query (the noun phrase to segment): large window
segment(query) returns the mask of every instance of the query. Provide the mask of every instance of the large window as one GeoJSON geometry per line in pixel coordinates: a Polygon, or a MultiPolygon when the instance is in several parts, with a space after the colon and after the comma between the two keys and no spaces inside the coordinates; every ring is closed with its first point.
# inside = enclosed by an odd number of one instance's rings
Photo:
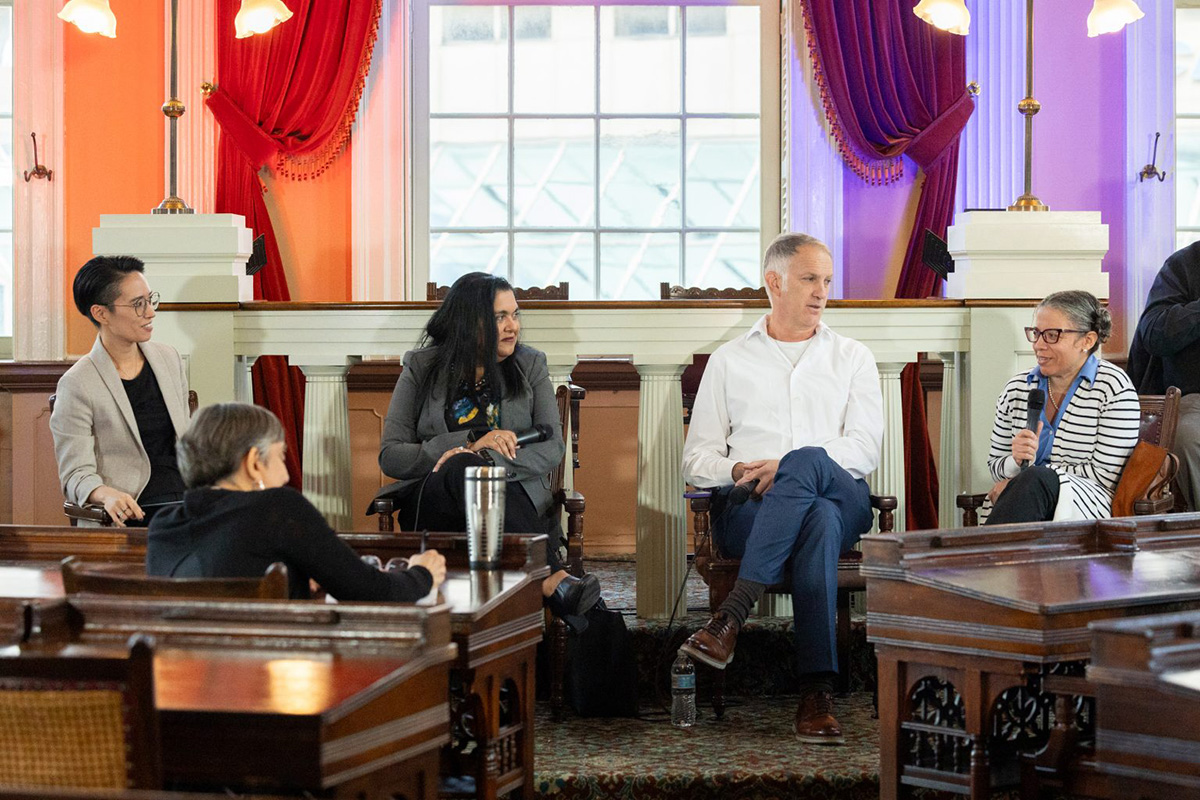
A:
{"type": "Polygon", "coordinates": [[[756,2],[691,5],[484,5],[424,0],[414,9],[414,93],[415,271],[418,281],[426,264],[429,279],[444,284],[473,269],[506,275],[516,286],[538,286],[570,281],[572,299],[657,299],[660,281],[708,286],[758,286],[762,240],[777,232],[779,197],[763,197],[763,175],[779,175],[778,97],[763,98],[763,71],[778,70],[778,8],[756,2]]]}
{"type": "Polygon", "coordinates": [[[1179,0],[1176,4],[1176,128],[1175,132],[1176,154],[1176,249],[1182,248],[1200,238],[1200,0],[1179,0]]]}
{"type": "Polygon", "coordinates": [[[13,183],[15,175],[13,154],[13,77],[12,0],[0,0],[0,337],[12,337],[12,322],[13,306],[12,295],[13,273],[13,206],[14,190],[13,183]]]}

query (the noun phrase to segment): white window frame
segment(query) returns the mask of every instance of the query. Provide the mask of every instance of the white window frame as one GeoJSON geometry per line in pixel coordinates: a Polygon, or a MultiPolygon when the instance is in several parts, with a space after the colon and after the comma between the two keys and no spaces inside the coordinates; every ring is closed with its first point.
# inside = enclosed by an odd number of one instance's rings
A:
{"type": "Polygon", "coordinates": [[[38,132],[40,161],[55,173],[52,181],[14,179],[14,307],[12,350],[16,360],[61,360],[65,354],[65,261],[63,175],[63,22],[55,16],[61,6],[41,0],[12,0],[14,8],[14,158],[17,176],[32,163],[32,148],[28,133],[38,132]]]}
{"type": "MultiPolygon", "coordinates": [[[[13,273],[10,277],[8,299],[9,307],[6,312],[12,328],[16,328],[15,315],[17,305],[15,298],[16,261],[15,257],[16,245],[15,218],[17,197],[16,184],[23,170],[19,167],[16,126],[13,112],[16,104],[14,91],[12,99],[12,109],[7,113],[0,111],[0,120],[7,119],[10,123],[10,131],[12,135],[13,173],[13,191],[12,204],[14,216],[11,229],[0,228],[0,233],[7,231],[13,244],[10,262],[13,268],[13,273]]],[[[9,335],[0,335],[0,358],[9,359],[13,354],[13,336],[9,335]]],[[[11,10],[10,33],[15,42],[16,21],[13,0],[0,0],[0,8],[6,7],[11,10]]],[[[14,52],[13,71],[15,77],[16,65],[16,58],[14,52]]]]}
{"type": "MultiPolygon", "coordinates": [[[[1172,153],[1171,164],[1178,163],[1174,155],[1178,139],[1174,132],[1178,130],[1178,121],[1183,120],[1200,120],[1200,112],[1191,112],[1181,113],[1176,105],[1174,91],[1176,77],[1172,68],[1171,94],[1172,102],[1172,134],[1169,138],[1172,153]]],[[[1193,233],[1195,239],[1200,239],[1200,225],[1180,225],[1178,217],[1178,200],[1179,182],[1172,180],[1175,189],[1171,192],[1173,227],[1172,246],[1177,247],[1178,234],[1182,232],[1193,233]]],[[[1177,31],[1174,24],[1174,12],[1179,9],[1186,8],[1200,9],[1200,0],[1175,0],[1172,11],[1171,28],[1172,34],[1171,49],[1172,57],[1171,62],[1173,67],[1177,31]]],[[[1159,151],[1161,161],[1167,148],[1160,142],[1159,151]]]]}
{"type": "MultiPolygon", "coordinates": [[[[781,173],[784,165],[781,150],[781,10],[777,0],[677,0],[673,2],[647,0],[637,5],[694,6],[722,6],[745,5],[760,7],[760,165],[760,252],[779,232],[783,209],[781,173]]],[[[427,156],[429,145],[429,8],[433,5],[468,5],[473,0],[413,0],[411,8],[411,60],[410,150],[406,159],[411,169],[413,203],[409,221],[408,252],[410,298],[423,299],[425,286],[429,279],[430,234],[429,213],[429,166],[427,156]]],[[[690,227],[684,217],[679,228],[653,229],[654,234],[681,231],[679,275],[683,274],[684,247],[687,232],[702,232],[707,229],[690,227]]],[[[642,118],[664,116],[686,119],[692,116],[683,114],[657,115],[650,114],[616,115],[594,113],[580,116],[601,119],[630,116],[642,118]]],[[[591,228],[606,233],[642,233],[651,229],[600,227],[598,213],[591,228]]],[[[588,3],[569,2],[572,7],[631,5],[620,0],[594,0],[588,3]]],[[[504,5],[519,6],[562,5],[541,0],[502,0],[504,5]]],[[[509,36],[510,99],[515,37],[509,36]]],[[[522,118],[521,114],[503,113],[489,116],[511,120],[522,118]]],[[[507,226],[510,261],[513,253],[513,227],[507,226]]],[[[510,134],[509,164],[511,173],[513,138],[510,134]]],[[[696,115],[711,119],[717,115],[696,115]]],[[[534,232],[541,230],[520,228],[534,232]]]]}

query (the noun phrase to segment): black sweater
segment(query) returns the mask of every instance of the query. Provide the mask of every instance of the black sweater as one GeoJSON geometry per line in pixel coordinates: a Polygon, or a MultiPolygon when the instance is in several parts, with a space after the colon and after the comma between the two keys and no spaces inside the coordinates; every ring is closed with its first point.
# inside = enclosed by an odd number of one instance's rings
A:
{"type": "Polygon", "coordinates": [[[1167,386],[1176,386],[1186,395],[1200,392],[1200,241],[1178,251],[1168,258],[1154,281],[1130,348],[1128,372],[1140,394],[1162,394],[1167,386]]]}
{"type": "Polygon", "coordinates": [[[368,565],[332,530],[318,510],[299,493],[287,487],[257,491],[234,491],[212,488],[188,490],[181,505],[165,509],[152,519],[148,535],[146,566],[148,575],[178,577],[261,577],[272,562],[283,562],[288,568],[290,598],[309,599],[309,578],[316,580],[331,596],[344,601],[416,601],[429,593],[433,576],[422,566],[388,574],[368,565]]]}

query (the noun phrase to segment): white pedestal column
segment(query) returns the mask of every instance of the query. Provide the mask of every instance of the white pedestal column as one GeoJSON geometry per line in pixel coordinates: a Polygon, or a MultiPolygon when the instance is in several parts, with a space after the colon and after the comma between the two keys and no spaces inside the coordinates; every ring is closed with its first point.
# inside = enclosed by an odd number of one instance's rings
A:
{"type": "Polygon", "coordinates": [[[654,619],[668,619],[686,570],[686,531],[681,464],[683,444],[682,396],[680,378],[685,364],[637,364],[640,386],[638,447],[638,486],[636,524],[636,592],[638,617],[654,619]]]}
{"type": "Polygon", "coordinates": [[[955,505],[957,494],[965,491],[962,446],[963,427],[960,379],[961,373],[960,364],[961,354],[954,352],[943,352],[939,354],[943,366],[939,462],[939,528],[958,528],[961,518],[955,505]]]}
{"type": "Polygon", "coordinates": [[[345,363],[329,364],[298,363],[294,357],[291,363],[300,367],[306,377],[305,412],[303,431],[303,490],[305,495],[324,515],[331,526],[338,530],[349,530],[352,498],[349,417],[346,377],[349,366],[345,363]]]}
{"type": "Polygon", "coordinates": [[[1101,271],[1101,262],[1109,247],[1108,225],[1102,224],[1099,212],[977,212],[962,213],[947,231],[947,244],[956,266],[946,282],[946,297],[965,298],[1039,298],[1059,290],[1082,289],[1104,299],[1109,296],[1109,276],[1101,271]]]}
{"type": "Polygon", "coordinates": [[[906,509],[906,490],[901,382],[901,373],[908,364],[901,362],[882,362],[877,364],[880,375],[885,425],[880,465],[877,471],[868,478],[872,494],[895,496],[898,504],[895,513],[895,531],[905,531],[906,509]]]}
{"type": "Polygon", "coordinates": [[[235,360],[235,401],[243,403],[254,404],[252,369],[258,358],[251,356],[237,356],[235,360]]]}

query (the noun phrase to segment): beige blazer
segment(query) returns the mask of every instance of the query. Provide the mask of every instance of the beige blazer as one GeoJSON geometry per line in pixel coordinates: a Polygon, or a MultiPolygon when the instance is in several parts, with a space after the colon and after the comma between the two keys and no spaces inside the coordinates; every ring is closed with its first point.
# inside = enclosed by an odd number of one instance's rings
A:
{"type": "MultiPolygon", "coordinates": [[[[65,499],[82,505],[94,489],[104,484],[138,497],[149,481],[152,467],[143,446],[133,411],[113,361],[97,336],[93,349],[73,365],[59,380],[50,425],[54,440],[57,464],[65,499]]],[[[185,431],[189,422],[188,387],[184,364],[178,352],[168,345],[148,342],[139,345],[159,384],[177,436],[185,431]]]]}

